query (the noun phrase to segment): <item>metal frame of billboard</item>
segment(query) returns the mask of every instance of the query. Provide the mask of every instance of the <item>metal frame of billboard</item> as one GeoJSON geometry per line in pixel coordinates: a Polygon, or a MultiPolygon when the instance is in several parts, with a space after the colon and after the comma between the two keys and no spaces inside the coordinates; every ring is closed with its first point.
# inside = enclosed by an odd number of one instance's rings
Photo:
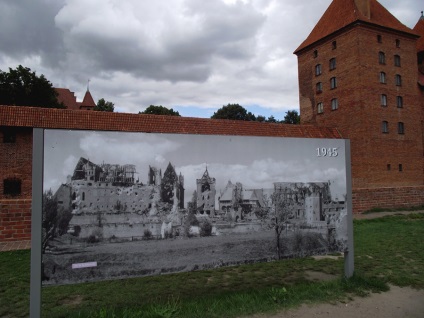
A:
{"type": "MultiPolygon", "coordinates": [[[[44,164],[44,128],[33,128],[33,154],[32,177],[32,201],[31,246],[30,309],[30,317],[36,318],[41,316],[41,312],[42,266],[42,217],[44,164]]],[[[353,231],[351,171],[351,164],[350,141],[344,139],[345,149],[346,189],[346,193],[347,223],[347,249],[344,255],[344,275],[347,279],[352,276],[354,272],[354,254],[353,231]]]]}

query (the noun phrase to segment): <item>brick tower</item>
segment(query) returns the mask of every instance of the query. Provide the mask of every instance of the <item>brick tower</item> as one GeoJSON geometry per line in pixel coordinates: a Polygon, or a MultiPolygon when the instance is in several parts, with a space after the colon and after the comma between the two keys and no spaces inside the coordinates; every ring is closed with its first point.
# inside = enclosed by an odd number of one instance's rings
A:
{"type": "Polygon", "coordinates": [[[294,52],[298,57],[300,111],[302,124],[310,124],[337,128],[345,138],[351,139],[352,168],[353,189],[414,186],[423,185],[423,137],[422,104],[423,96],[418,85],[417,44],[418,34],[401,23],[376,0],[333,0],[333,1],[305,41],[294,52]]]}

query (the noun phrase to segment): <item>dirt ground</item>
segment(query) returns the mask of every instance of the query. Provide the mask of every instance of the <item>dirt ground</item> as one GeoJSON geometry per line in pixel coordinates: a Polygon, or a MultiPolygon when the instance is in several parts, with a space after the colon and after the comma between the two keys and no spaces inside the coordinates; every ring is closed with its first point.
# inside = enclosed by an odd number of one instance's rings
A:
{"type": "MultiPolygon", "coordinates": [[[[355,318],[363,318],[367,317],[376,318],[424,318],[424,290],[418,290],[407,287],[403,288],[395,286],[390,286],[390,291],[383,293],[372,294],[367,297],[355,297],[353,300],[346,303],[306,305],[305,304],[298,308],[280,312],[273,315],[258,315],[252,317],[256,318],[327,318],[332,317],[355,318]]],[[[412,212],[387,212],[355,215],[354,219],[368,219],[397,214],[424,213],[424,211],[416,211],[412,212]]]]}
{"type": "Polygon", "coordinates": [[[363,298],[357,297],[353,300],[346,303],[312,305],[302,305],[300,308],[283,311],[273,315],[258,315],[252,317],[256,318],[327,318],[332,317],[355,318],[402,318],[406,317],[411,318],[424,318],[424,290],[415,290],[411,288],[402,288],[395,286],[391,286],[389,291],[384,293],[374,294],[363,298]]]}

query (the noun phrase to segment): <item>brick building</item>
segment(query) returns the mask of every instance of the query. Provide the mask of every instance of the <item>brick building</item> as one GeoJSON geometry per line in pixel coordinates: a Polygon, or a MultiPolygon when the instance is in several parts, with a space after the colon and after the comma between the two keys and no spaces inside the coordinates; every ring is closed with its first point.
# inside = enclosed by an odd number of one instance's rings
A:
{"type": "Polygon", "coordinates": [[[351,138],[353,191],[354,214],[375,207],[411,206],[424,204],[424,31],[424,16],[420,18],[413,30],[407,28],[375,0],[334,0],[310,34],[294,53],[298,56],[300,109],[302,125],[267,124],[263,123],[100,112],[80,112],[85,104],[93,106],[91,94],[79,105],[71,91],[62,91],[64,97],[77,105],[66,110],[0,106],[0,206],[0,241],[30,239],[31,212],[32,127],[67,129],[107,130],[143,132],[205,134],[317,138],[351,138]]]}
{"type": "Polygon", "coordinates": [[[294,52],[298,57],[300,111],[302,124],[308,124],[337,128],[343,137],[351,139],[352,165],[352,185],[356,193],[369,197],[363,205],[356,200],[357,210],[386,205],[387,206],[404,205],[409,199],[405,198],[415,192],[419,197],[410,198],[409,203],[424,203],[423,182],[424,178],[423,165],[423,89],[424,19],[422,15],[413,31],[402,24],[376,0],[334,0],[306,39],[294,52]],[[379,200],[371,201],[379,194],[388,200],[379,200]]]}

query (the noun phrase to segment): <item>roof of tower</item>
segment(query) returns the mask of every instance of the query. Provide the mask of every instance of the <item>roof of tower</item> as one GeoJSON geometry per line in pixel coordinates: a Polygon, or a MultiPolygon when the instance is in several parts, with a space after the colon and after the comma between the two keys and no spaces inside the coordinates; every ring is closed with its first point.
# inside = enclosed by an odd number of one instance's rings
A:
{"type": "Polygon", "coordinates": [[[413,29],[413,31],[419,35],[420,35],[420,37],[417,42],[417,51],[419,52],[424,51],[424,15],[422,10],[421,12],[421,16],[417,23],[413,29]]]}
{"type": "Polygon", "coordinates": [[[57,98],[59,102],[59,103],[63,103],[66,107],[68,109],[78,110],[79,108],[78,104],[77,103],[75,94],[68,89],[66,88],[54,88],[58,95],[57,98]]]}
{"type": "Polygon", "coordinates": [[[82,104],[81,102],[81,107],[96,107],[96,105],[92,96],[89,90],[87,90],[83,99],[82,104]]]}
{"type": "Polygon", "coordinates": [[[366,15],[358,8],[356,0],[333,0],[332,2],[314,28],[304,42],[295,50],[295,54],[316,42],[346,27],[351,24],[361,22],[366,24],[370,24],[410,34],[415,35],[413,31],[398,20],[385,8],[376,0],[369,0],[369,16],[366,15]]]}

